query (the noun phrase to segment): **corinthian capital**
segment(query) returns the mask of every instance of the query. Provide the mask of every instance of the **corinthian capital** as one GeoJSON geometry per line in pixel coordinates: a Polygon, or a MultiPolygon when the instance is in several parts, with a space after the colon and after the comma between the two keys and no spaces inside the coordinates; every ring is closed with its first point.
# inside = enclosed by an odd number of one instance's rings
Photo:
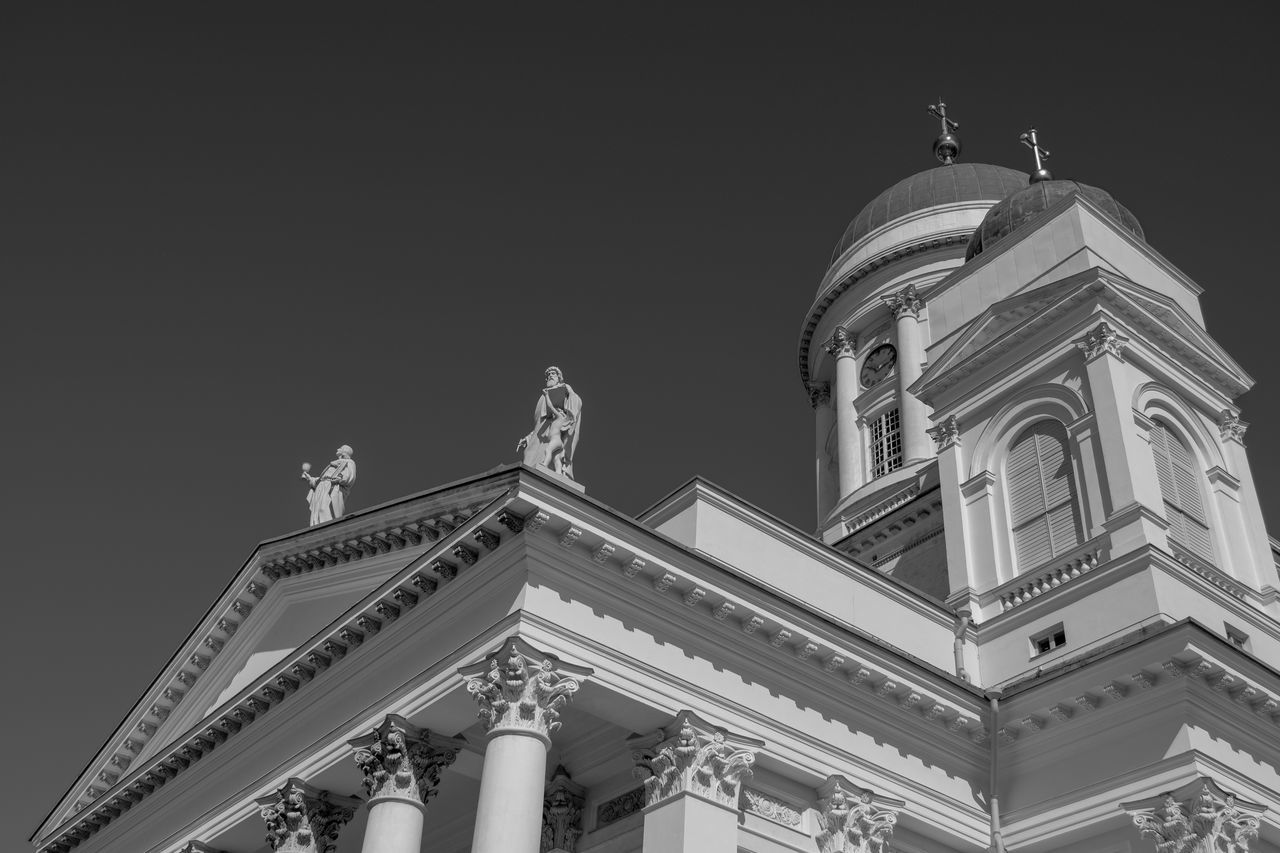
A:
{"type": "Polygon", "coordinates": [[[1178,790],[1147,800],[1124,803],[1120,806],[1130,813],[1142,836],[1152,838],[1158,852],[1168,850],[1189,853],[1247,853],[1248,841],[1258,835],[1260,825],[1258,816],[1264,810],[1262,806],[1238,801],[1210,779],[1203,777],[1178,790]]]}
{"type": "Polygon", "coordinates": [[[290,778],[276,792],[256,800],[268,829],[266,839],[272,850],[278,853],[332,853],[340,830],[353,816],[361,802],[358,798],[335,796],[315,788],[300,779],[290,778]]]}
{"type": "Polygon", "coordinates": [[[832,337],[825,345],[826,351],[835,358],[854,356],[856,348],[856,338],[843,326],[837,326],[833,333],[832,337]]]}
{"type": "Polygon", "coordinates": [[[669,724],[650,735],[637,735],[629,739],[637,776],[644,778],[648,806],[687,791],[701,795],[736,810],[738,806],[740,782],[750,776],[756,751],[764,745],[762,741],[734,735],[701,719],[693,711],[680,711],[669,724]]]}
{"type": "Polygon", "coordinates": [[[441,772],[454,762],[458,752],[466,743],[461,739],[444,737],[413,725],[399,715],[388,715],[371,733],[348,742],[355,751],[354,759],[364,778],[363,783],[370,800],[381,798],[407,799],[425,805],[437,794],[441,772]]]}
{"type": "Polygon", "coordinates": [[[884,296],[883,299],[895,320],[907,315],[916,318],[923,307],[923,301],[919,296],[914,285],[910,285],[896,293],[884,296]]]}
{"type": "Polygon", "coordinates": [[[466,679],[467,689],[480,705],[479,715],[489,733],[504,730],[529,732],[546,738],[559,727],[559,711],[594,670],[564,663],[555,656],[537,649],[518,637],[509,637],[500,650],[490,654],[482,662],[460,669],[459,673],[466,679]]]}
{"type": "Polygon", "coordinates": [[[817,816],[818,830],[816,838],[820,853],[885,853],[903,801],[879,796],[856,786],[843,776],[835,775],[829,777],[819,790],[818,812],[817,816]]]}
{"type": "Polygon", "coordinates": [[[1241,420],[1238,414],[1229,410],[1222,410],[1218,424],[1222,441],[1232,440],[1243,443],[1243,439],[1249,424],[1241,420]]]}
{"type": "Polygon", "coordinates": [[[940,421],[934,426],[926,430],[933,439],[939,452],[952,446],[960,443],[960,431],[956,417],[952,415],[940,421]]]}
{"type": "Polygon", "coordinates": [[[1104,354],[1109,354],[1121,360],[1129,338],[1120,335],[1110,323],[1102,321],[1082,339],[1076,342],[1076,346],[1084,353],[1086,362],[1090,362],[1104,354]]]}
{"type": "Polygon", "coordinates": [[[545,789],[540,853],[576,853],[576,845],[582,834],[582,814],[587,790],[573,781],[563,766],[557,766],[552,778],[545,789]]]}

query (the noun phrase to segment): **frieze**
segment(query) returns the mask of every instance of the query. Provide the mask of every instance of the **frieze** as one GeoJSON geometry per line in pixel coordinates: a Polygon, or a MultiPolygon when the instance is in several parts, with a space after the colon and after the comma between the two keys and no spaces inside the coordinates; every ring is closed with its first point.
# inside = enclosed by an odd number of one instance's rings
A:
{"type": "Polygon", "coordinates": [[[803,821],[803,813],[802,809],[782,800],[743,785],[742,790],[741,806],[743,810],[757,815],[773,822],[795,829],[800,829],[803,821]]]}
{"type": "Polygon", "coordinates": [[[604,802],[597,806],[596,815],[596,826],[601,827],[615,822],[644,809],[646,802],[646,790],[644,785],[627,791],[604,802]]]}

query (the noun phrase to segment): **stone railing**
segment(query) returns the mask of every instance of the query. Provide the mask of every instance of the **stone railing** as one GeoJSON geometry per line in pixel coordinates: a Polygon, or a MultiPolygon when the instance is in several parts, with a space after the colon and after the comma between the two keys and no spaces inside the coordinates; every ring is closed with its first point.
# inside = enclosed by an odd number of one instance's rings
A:
{"type": "Polygon", "coordinates": [[[1050,562],[1017,577],[992,591],[992,597],[999,602],[1000,612],[1007,612],[1036,598],[1097,568],[1101,559],[1107,537],[1098,537],[1083,544],[1074,550],[1054,558],[1050,562]]]}

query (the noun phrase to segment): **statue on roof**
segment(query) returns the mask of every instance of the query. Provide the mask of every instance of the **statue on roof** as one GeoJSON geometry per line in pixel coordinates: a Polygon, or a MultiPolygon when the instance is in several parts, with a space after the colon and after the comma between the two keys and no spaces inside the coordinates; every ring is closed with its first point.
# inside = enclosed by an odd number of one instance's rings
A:
{"type": "Polygon", "coordinates": [[[564,380],[562,371],[553,365],[544,371],[545,383],[535,408],[535,422],[532,431],[517,443],[517,452],[523,452],[523,463],[535,467],[541,467],[573,480],[573,461],[580,432],[582,400],[564,380]]]}
{"type": "Polygon", "coordinates": [[[330,462],[319,477],[310,475],[311,465],[303,462],[301,478],[308,481],[311,487],[306,498],[310,508],[310,527],[343,517],[346,497],[356,477],[356,466],[352,457],[353,451],[350,446],[344,444],[336,450],[337,458],[330,462]]]}

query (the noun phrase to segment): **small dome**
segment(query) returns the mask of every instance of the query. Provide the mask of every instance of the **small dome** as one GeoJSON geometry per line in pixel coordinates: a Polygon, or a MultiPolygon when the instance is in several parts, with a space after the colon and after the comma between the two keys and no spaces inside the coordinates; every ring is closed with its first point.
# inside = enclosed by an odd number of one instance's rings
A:
{"type": "Polygon", "coordinates": [[[905,178],[884,191],[865,206],[850,224],[836,247],[832,257],[832,264],[850,247],[872,231],[898,218],[933,206],[968,201],[997,201],[1028,185],[1027,174],[1006,167],[977,163],[958,163],[939,166],[905,178]]]}
{"type": "Polygon", "coordinates": [[[1145,239],[1143,230],[1136,217],[1105,190],[1068,180],[1044,180],[1029,185],[1015,192],[992,207],[970,239],[966,253],[966,261],[971,259],[1060,200],[1073,194],[1079,194],[1097,205],[1124,227],[1141,239],[1145,239]]]}

